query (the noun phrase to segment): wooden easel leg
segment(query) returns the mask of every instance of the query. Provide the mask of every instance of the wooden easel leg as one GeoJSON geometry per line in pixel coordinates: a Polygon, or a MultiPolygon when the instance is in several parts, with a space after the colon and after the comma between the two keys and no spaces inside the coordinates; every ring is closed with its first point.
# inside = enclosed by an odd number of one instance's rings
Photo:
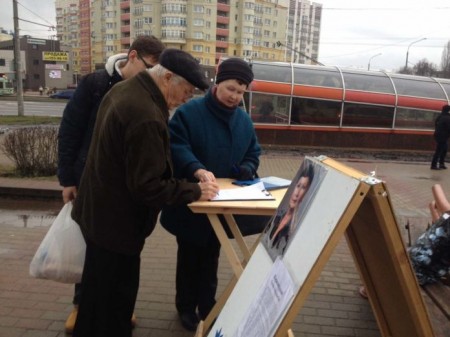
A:
{"type": "Polygon", "coordinates": [[[201,320],[198,325],[197,328],[195,335],[195,337],[202,337],[203,335],[203,330],[204,322],[201,320]]]}

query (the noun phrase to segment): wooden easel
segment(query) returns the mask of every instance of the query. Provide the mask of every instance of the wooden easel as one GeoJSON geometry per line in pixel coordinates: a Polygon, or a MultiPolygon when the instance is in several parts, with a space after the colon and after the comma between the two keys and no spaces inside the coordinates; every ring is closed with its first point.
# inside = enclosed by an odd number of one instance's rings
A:
{"type": "MultiPolygon", "coordinates": [[[[323,268],[344,233],[345,234],[354,259],[364,283],[382,336],[387,337],[433,337],[434,333],[412,268],[393,212],[392,204],[384,183],[380,182],[373,185],[362,182],[358,192],[342,217],[318,261],[296,297],[288,312],[277,329],[275,337],[285,337],[295,318],[323,268]]],[[[331,159],[325,159],[323,163],[358,179],[362,178],[361,173],[345,166],[331,159]]]]}
{"type": "MultiPolygon", "coordinates": [[[[368,177],[364,174],[327,157],[320,159],[322,164],[330,170],[335,170],[336,176],[343,177],[343,182],[350,181],[354,184],[356,190],[353,195],[349,195],[350,202],[340,208],[343,212],[324,244],[311,268],[307,271],[306,276],[287,311],[278,322],[274,337],[294,336],[290,329],[294,320],[340,240],[345,235],[367,291],[371,305],[381,333],[383,337],[433,337],[434,333],[412,268],[394,215],[391,201],[384,183],[373,177],[368,177]]],[[[240,274],[232,284],[225,299],[219,308],[223,308],[234,287],[239,286],[240,274]]],[[[202,323],[195,337],[206,337],[202,323]]]]}

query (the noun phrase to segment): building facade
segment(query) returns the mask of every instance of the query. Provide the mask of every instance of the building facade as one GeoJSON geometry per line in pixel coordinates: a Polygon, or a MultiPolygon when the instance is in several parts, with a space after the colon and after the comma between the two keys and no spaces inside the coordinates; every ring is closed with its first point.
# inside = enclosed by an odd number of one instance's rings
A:
{"type": "MultiPolygon", "coordinates": [[[[26,90],[32,90],[36,91],[40,86],[45,87],[61,89],[66,88],[73,83],[72,61],[70,49],[67,51],[60,50],[60,41],[35,38],[28,36],[22,36],[19,40],[21,55],[21,63],[24,71],[23,82],[23,88],[26,90]]],[[[0,41],[0,50],[14,50],[14,40],[0,41]]]]}
{"type": "Polygon", "coordinates": [[[73,49],[74,71],[84,74],[103,66],[109,56],[122,52],[126,52],[136,36],[152,34],[161,39],[166,46],[181,49],[190,53],[206,66],[215,66],[222,56],[235,56],[250,60],[287,61],[291,56],[289,48],[297,49],[309,57],[295,58],[295,62],[307,62],[308,58],[317,58],[320,32],[320,5],[304,0],[291,1],[287,0],[249,0],[245,1],[231,0],[56,0],[57,26],[57,35],[62,44],[70,44],[73,49]],[[277,44],[280,40],[284,45],[277,44]]]}

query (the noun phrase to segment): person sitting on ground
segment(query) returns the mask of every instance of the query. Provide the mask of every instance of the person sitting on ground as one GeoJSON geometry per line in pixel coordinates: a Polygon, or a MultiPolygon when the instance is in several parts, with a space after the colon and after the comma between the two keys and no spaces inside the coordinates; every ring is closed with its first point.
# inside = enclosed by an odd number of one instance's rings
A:
{"type": "MultiPolygon", "coordinates": [[[[432,220],[432,224],[416,241],[408,250],[409,256],[416,276],[418,281],[421,286],[428,284],[437,282],[446,277],[450,271],[450,203],[447,199],[441,185],[437,184],[432,187],[433,198],[434,199],[429,205],[432,220]]],[[[367,293],[365,287],[361,286],[358,291],[362,297],[367,298],[367,293]]]]}

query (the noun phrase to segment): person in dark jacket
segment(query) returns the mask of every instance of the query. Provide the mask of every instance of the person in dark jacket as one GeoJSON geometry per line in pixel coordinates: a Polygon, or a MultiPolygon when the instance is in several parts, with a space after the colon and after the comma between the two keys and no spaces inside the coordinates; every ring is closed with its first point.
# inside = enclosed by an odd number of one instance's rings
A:
{"type": "Polygon", "coordinates": [[[435,152],[432,159],[431,166],[431,170],[448,169],[445,165],[445,159],[448,149],[448,140],[450,136],[450,105],[444,105],[442,109],[441,113],[436,119],[435,123],[435,127],[434,138],[436,142],[436,147],[435,152]]]}
{"type": "MultiPolygon", "coordinates": [[[[253,81],[253,72],[247,62],[237,58],[230,58],[219,64],[216,83],[204,97],[194,99],[179,107],[169,122],[172,158],[174,163],[174,176],[180,178],[185,178],[191,181],[213,181],[217,178],[237,178],[245,181],[254,177],[259,165],[259,158],[261,151],[252,122],[247,113],[238,107],[248,86],[253,81]]],[[[194,214],[185,206],[163,208],[160,223],[171,233],[176,235],[178,247],[176,277],[176,307],[182,324],[186,329],[194,331],[200,319],[205,319],[214,305],[217,286],[217,275],[220,244],[205,214],[194,214]]]]}
{"type": "MultiPolygon", "coordinates": [[[[109,58],[104,69],[86,75],[80,82],[73,96],[64,109],[58,137],[58,176],[60,184],[63,188],[63,202],[67,203],[75,198],[85,164],[100,103],[103,97],[112,86],[122,80],[130,78],[146,68],[150,68],[158,63],[158,58],[165,47],[155,36],[140,36],[135,39],[130,48],[128,54],[118,54],[109,58]]],[[[73,301],[74,307],[66,321],[65,326],[66,332],[71,333],[74,327],[77,315],[77,308],[82,287],[81,283],[75,285],[75,289],[73,301]]],[[[133,316],[133,324],[135,324],[135,316],[133,316]]]]}
{"type": "Polygon", "coordinates": [[[105,96],[101,103],[86,164],[74,202],[72,217],[79,225],[86,241],[86,256],[82,278],[83,289],[80,298],[78,315],[73,333],[74,337],[131,337],[131,321],[139,285],[140,256],[145,240],[151,233],[156,225],[158,214],[163,206],[184,204],[199,200],[209,200],[215,196],[219,188],[216,182],[203,182],[195,183],[173,179],[173,169],[170,155],[168,123],[170,110],[192,98],[196,86],[204,91],[208,86],[199,64],[189,53],[176,49],[165,49],[161,55],[158,65],[114,86],[105,96]]]}

